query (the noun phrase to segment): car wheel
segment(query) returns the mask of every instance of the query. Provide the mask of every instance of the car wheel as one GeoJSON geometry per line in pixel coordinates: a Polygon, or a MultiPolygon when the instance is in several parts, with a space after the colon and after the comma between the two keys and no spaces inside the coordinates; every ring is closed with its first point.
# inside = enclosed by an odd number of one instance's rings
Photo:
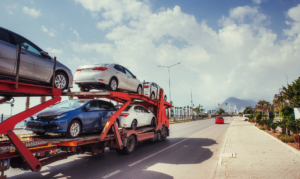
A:
{"type": "Polygon", "coordinates": [[[151,126],[154,127],[155,127],[156,122],[155,124],[155,118],[153,117],[151,121],[151,126]]]}
{"type": "Polygon", "coordinates": [[[136,140],[134,135],[130,135],[127,139],[126,146],[124,146],[122,150],[123,150],[123,153],[128,155],[129,154],[133,153],[134,149],[135,151],[136,140]]]}
{"type": "Polygon", "coordinates": [[[68,128],[66,136],[69,137],[74,138],[78,136],[79,136],[81,129],[81,125],[79,121],[75,120],[74,120],[72,121],[71,121],[68,127],[68,128]]]}
{"type": "Polygon", "coordinates": [[[80,91],[85,92],[89,92],[90,90],[90,88],[86,87],[80,87],[80,91]]]}
{"type": "Polygon", "coordinates": [[[137,89],[137,93],[140,94],[142,94],[142,86],[140,84],[137,89]]]}
{"type": "Polygon", "coordinates": [[[165,94],[164,99],[164,101],[167,101],[167,96],[165,94]]]}
{"type": "Polygon", "coordinates": [[[63,90],[67,89],[68,85],[68,79],[66,75],[67,74],[63,74],[65,73],[58,71],[60,72],[56,72],[55,75],[55,80],[54,84],[55,88],[58,88],[63,90]]]}
{"type": "Polygon", "coordinates": [[[151,99],[155,99],[155,95],[152,91],[151,98],[151,99]]]}
{"type": "Polygon", "coordinates": [[[117,79],[113,77],[113,79],[112,77],[109,83],[108,88],[110,91],[116,91],[118,86],[118,84],[117,79]]]}
{"type": "Polygon", "coordinates": [[[133,130],[136,130],[137,126],[137,120],[135,118],[132,122],[131,127],[133,130]]]}

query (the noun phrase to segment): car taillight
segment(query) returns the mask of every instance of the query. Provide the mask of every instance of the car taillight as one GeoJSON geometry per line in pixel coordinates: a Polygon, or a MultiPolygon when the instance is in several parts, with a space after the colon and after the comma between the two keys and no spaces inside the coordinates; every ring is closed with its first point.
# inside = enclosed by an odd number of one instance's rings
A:
{"type": "Polygon", "coordinates": [[[77,69],[76,72],[81,71],[81,69],[77,69]]]}
{"type": "Polygon", "coordinates": [[[129,113],[121,113],[120,116],[125,117],[129,116],[129,113]]]}
{"type": "Polygon", "coordinates": [[[103,67],[96,67],[91,70],[93,70],[104,71],[108,69],[104,67],[103,67]]]}
{"type": "Polygon", "coordinates": [[[149,88],[149,86],[144,86],[144,88],[149,88]]]}

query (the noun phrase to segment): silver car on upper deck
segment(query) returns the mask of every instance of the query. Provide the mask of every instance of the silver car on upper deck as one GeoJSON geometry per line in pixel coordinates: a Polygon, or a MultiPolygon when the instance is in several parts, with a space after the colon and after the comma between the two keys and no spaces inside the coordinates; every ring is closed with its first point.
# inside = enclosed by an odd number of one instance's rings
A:
{"type": "Polygon", "coordinates": [[[142,94],[142,83],[126,68],[120,65],[112,63],[104,63],[102,64],[88,65],[80,66],[77,70],[74,77],[75,84],[79,85],[81,91],[88,91],[92,89],[101,89],[105,88],[111,91],[118,91],[116,90],[122,91],[137,92],[138,94],[142,94]]]}
{"type": "MultiPolygon", "coordinates": [[[[16,76],[17,57],[18,51],[18,47],[21,47],[20,61],[19,76],[20,80],[42,84],[52,84],[53,69],[54,63],[53,58],[49,56],[47,52],[44,51],[36,45],[30,41],[23,37],[15,33],[4,28],[0,27],[0,78],[3,79],[11,78],[16,76]]],[[[62,64],[58,62],[56,63],[55,82],[55,88],[67,89],[73,87],[73,76],[71,70],[62,64]]]]}

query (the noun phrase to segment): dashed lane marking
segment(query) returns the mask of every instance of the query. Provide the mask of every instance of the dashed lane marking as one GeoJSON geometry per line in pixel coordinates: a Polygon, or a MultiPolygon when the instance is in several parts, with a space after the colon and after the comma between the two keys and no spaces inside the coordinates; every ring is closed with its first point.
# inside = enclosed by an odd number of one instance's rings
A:
{"type": "Polygon", "coordinates": [[[138,162],[131,163],[133,164],[127,165],[131,167],[139,163],[152,157],[164,151],[177,145],[180,143],[181,143],[196,135],[209,129],[215,126],[216,125],[213,125],[201,131],[197,132],[197,133],[192,135],[187,138],[180,141],[164,149],[157,152],[142,159],[137,161],[138,162]]]}
{"type": "Polygon", "coordinates": [[[107,175],[102,177],[102,178],[106,179],[104,178],[108,178],[120,172],[121,172],[121,170],[117,170],[107,175]]]}

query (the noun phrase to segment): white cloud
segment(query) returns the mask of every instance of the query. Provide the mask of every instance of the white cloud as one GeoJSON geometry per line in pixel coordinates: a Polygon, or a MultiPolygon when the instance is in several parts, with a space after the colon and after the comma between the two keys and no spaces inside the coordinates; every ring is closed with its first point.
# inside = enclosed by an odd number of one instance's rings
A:
{"type": "Polygon", "coordinates": [[[41,12],[37,10],[36,10],[33,8],[23,7],[23,13],[35,18],[36,18],[41,15],[41,12]]]}
{"type": "Polygon", "coordinates": [[[285,28],[284,33],[289,36],[293,36],[296,35],[296,36],[300,34],[300,4],[288,10],[287,15],[287,17],[291,19],[292,20],[291,22],[287,21],[286,20],[286,24],[291,26],[291,29],[286,29],[285,28]]]}
{"type": "Polygon", "coordinates": [[[62,49],[58,50],[60,49],[48,48],[50,47],[46,48],[47,51],[50,56],[54,56],[62,54],[63,50],[62,49]]]}
{"type": "Polygon", "coordinates": [[[255,4],[259,4],[258,5],[262,3],[262,0],[252,0],[255,4]]]}
{"type": "MultiPolygon", "coordinates": [[[[92,12],[101,12],[105,20],[96,26],[100,29],[111,28],[105,38],[112,43],[72,43],[72,47],[77,53],[90,54],[97,52],[97,56],[103,55],[112,61],[126,66],[141,80],[154,81],[164,88],[168,95],[168,73],[166,68],[157,68],[158,65],[170,65],[180,62],[182,63],[171,68],[171,78],[172,96],[175,106],[189,104],[190,98],[190,93],[189,89],[193,88],[193,94],[195,103],[207,104],[214,103],[211,98],[215,98],[220,102],[231,96],[240,98],[257,100],[261,98],[270,100],[281,86],[285,83],[285,73],[298,78],[300,48],[300,37],[279,41],[276,34],[265,26],[267,19],[265,15],[259,11],[259,7],[242,6],[231,9],[228,14],[223,16],[219,21],[223,24],[217,32],[208,26],[205,21],[198,22],[193,15],[182,12],[179,6],[169,9],[161,9],[157,12],[151,13],[149,4],[142,2],[135,11],[139,12],[143,9],[149,9],[143,16],[136,16],[129,11],[121,10],[123,15],[120,19],[119,14],[114,14],[110,17],[104,14],[114,12],[124,5],[125,1],[112,1],[113,7],[100,1],[77,1],[86,9],[92,12]]],[[[297,24],[299,15],[298,6],[288,11],[287,16],[292,19],[291,26],[286,32],[291,35],[299,33],[297,24]]],[[[99,57],[99,62],[103,59],[99,57]]]]}
{"type": "Polygon", "coordinates": [[[14,12],[16,12],[19,6],[16,2],[15,4],[7,6],[6,8],[9,14],[14,14],[14,12]]]}
{"type": "Polygon", "coordinates": [[[75,30],[70,27],[70,29],[76,36],[78,41],[80,39],[79,35],[77,31],[78,30],[75,30]]]}
{"type": "Polygon", "coordinates": [[[42,31],[49,35],[50,36],[54,37],[55,36],[54,32],[55,34],[55,30],[51,29],[48,30],[46,27],[42,26],[42,31]]]}

